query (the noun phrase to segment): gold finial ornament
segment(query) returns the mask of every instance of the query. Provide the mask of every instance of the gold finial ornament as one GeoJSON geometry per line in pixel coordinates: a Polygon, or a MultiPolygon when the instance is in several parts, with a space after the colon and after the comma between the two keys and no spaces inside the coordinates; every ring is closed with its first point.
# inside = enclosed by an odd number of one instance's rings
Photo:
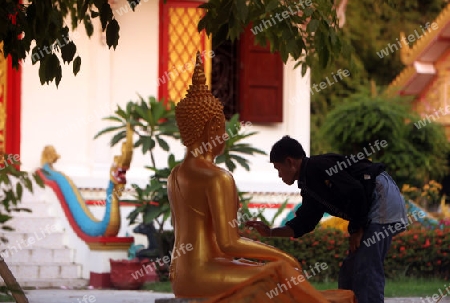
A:
{"type": "Polygon", "coordinates": [[[202,134],[206,123],[214,117],[218,118],[220,122],[225,121],[225,117],[223,113],[223,106],[219,99],[214,97],[206,84],[206,77],[204,73],[204,67],[199,52],[197,52],[196,63],[192,79],[192,85],[190,85],[186,95],[177,105],[175,109],[176,120],[179,128],[181,137],[184,145],[189,146],[193,144],[202,134]]]}

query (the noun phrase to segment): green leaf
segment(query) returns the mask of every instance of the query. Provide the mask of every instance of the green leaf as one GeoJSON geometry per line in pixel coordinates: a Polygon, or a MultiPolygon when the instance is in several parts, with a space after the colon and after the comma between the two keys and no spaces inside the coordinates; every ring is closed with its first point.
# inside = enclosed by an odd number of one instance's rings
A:
{"type": "Polygon", "coordinates": [[[278,0],[269,0],[269,1],[265,7],[265,12],[268,13],[275,9],[279,5],[278,0]]]}
{"type": "Polygon", "coordinates": [[[107,27],[106,32],[106,42],[110,49],[111,46],[115,49],[118,44],[119,37],[119,33],[120,27],[118,23],[114,18],[112,21],[110,21],[107,27]]]}
{"type": "Polygon", "coordinates": [[[129,219],[129,224],[131,225],[135,223],[137,218],[141,212],[141,209],[140,208],[136,208],[132,211],[131,211],[127,217],[128,221],[129,219]]]}
{"type": "Polygon", "coordinates": [[[308,66],[306,65],[308,64],[304,63],[302,64],[301,73],[302,77],[304,77],[307,71],[308,66]]]}
{"type": "Polygon", "coordinates": [[[77,75],[80,70],[81,64],[81,58],[78,56],[74,59],[73,64],[73,71],[74,75],[77,75]]]}
{"type": "Polygon", "coordinates": [[[213,9],[215,8],[215,4],[211,2],[205,2],[198,6],[198,8],[209,9],[213,9]]]}
{"type": "Polygon", "coordinates": [[[147,152],[152,150],[155,146],[155,140],[150,137],[146,137],[143,141],[142,150],[143,154],[146,154],[147,152]]]}
{"type": "Polygon", "coordinates": [[[236,9],[238,14],[237,15],[240,21],[245,23],[248,15],[248,8],[246,2],[246,0],[236,0],[235,3],[236,9]]]}
{"type": "Polygon", "coordinates": [[[310,7],[308,7],[303,11],[306,17],[309,17],[313,14],[314,10],[310,7]]]}
{"type": "Polygon", "coordinates": [[[168,166],[170,167],[174,167],[176,165],[175,156],[172,154],[170,154],[168,158],[168,166]]]}
{"type": "Polygon", "coordinates": [[[25,212],[32,213],[32,210],[28,208],[23,208],[17,207],[10,210],[13,212],[25,212]]]}
{"type": "Polygon", "coordinates": [[[123,119],[118,118],[120,117],[111,116],[107,116],[109,117],[102,118],[102,120],[106,120],[111,121],[122,123],[124,122],[123,119]]]}
{"type": "Polygon", "coordinates": [[[90,9],[91,17],[91,18],[95,18],[99,16],[100,15],[99,12],[91,10],[90,9]]]}
{"type": "Polygon", "coordinates": [[[135,8],[140,2],[140,0],[127,0],[130,6],[134,13],[135,10],[135,8]]]}
{"type": "Polygon", "coordinates": [[[74,41],[70,41],[68,44],[64,45],[61,49],[61,56],[63,60],[63,63],[68,62],[68,63],[72,61],[77,49],[76,46],[73,42],[74,41]]]}
{"type": "Polygon", "coordinates": [[[21,200],[22,198],[23,190],[22,185],[18,182],[16,185],[16,193],[18,200],[21,200]]]}
{"type": "Polygon", "coordinates": [[[234,162],[229,159],[226,159],[225,162],[225,164],[227,168],[230,172],[233,172],[236,168],[236,164],[235,166],[234,162]]]}
{"type": "Polygon", "coordinates": [[[160,207],[151,205],[149,210],[146,211],[143,215],[144,224],[148,224],[150,223],[161,215],[161,211],[160,207]]]}
{"type": "Polygon", "coordinates": [[[170,148],[167,142],[159,137],[160,136],[156,136],[157,141],[160,147],[165,151],[169,151],[170,148]]]}
{"type": "Polygon", "coordinates": [[[108,127],[104,129],[97,133],[94,137],[94,139],[96,139],[102,135],[106,133],[107,133],[120,129],[125,129],[126,127],[126,125],[121,125],[119,126],[114,126],[108,127]]]}
{"type": "Polygon", "coordinates": [[[26,178],[22,181],[24,181],[24,184],[26,188],[29,192],[32,192],[32,183],[30,179],[28,178],[26,178]]]}
{"type": "Polygon", "coordinates": [[[89,38],[90,37],[92,36],[94,31],[94,27],[88,15],[86,15],[84,19],[84,23],[86,32],[89,38]]]}
{"type": "Polygon", "coordinates": [[[114,146],[118,143],[126,138],[126,131],[124,130],[122,131],[121,131],[115,135],[113,137],[110,142],[110,146],[114,146]]]}
{"type": "Polygon", "coordinates": [[[237,155],[231,155],[230,158],[236,160],[240,165],[241,166],[248,171],[250,171],[250,166],[248,164],[248,160],[245,159],[237,155]]]}
{"type": "Polygon", "coordinates": [[[43,180],[40,175],[36,172],[35,171],[32,175],[35,181],[38,185],[39,187],[44,188],[45,186],[45,184],[43,180]]]}
{"type": "Polygon", "coordinates": [[[310,20],[307,26],[307,30],[309,33],[313,33],[316,32],[320,23],[320,21],[316,19],[311,19],[313,20],[310,20]]]}
{"type": "Polygon", "coordinates": [[[10,226],[6,225],[2,225],[1,227],[3,230],[10,231],[14,231],[14,229],[10,226]]]}
{"type": "Polygon", "coordinates": [[[153,104],[151,109],[153,113],[154,121],[159,121],[162,117],[163,119],[163,115],[166,110],[163,103],[158,102],[155,104],[153,104]]]}
{"type": "Polygon", "coordinates": [[[57,58],[56,54],[52,53],[53,54],[48,55],[48,59],[46,60],[45,69],[44,74],[45,72],[45,79],[47,83],[48,83],[53,80],[56,76],[57,72],[57,69],[60,65],[58,57],[57,58]]]}
{"type": "Polygon", "coordinates": [[[104,1],[102,6],[99,11],[100,19],[103,32],[106,28],[109,22],[111,22],[113,17],[113,13],[109,4],[108,1],[104,1]]]}

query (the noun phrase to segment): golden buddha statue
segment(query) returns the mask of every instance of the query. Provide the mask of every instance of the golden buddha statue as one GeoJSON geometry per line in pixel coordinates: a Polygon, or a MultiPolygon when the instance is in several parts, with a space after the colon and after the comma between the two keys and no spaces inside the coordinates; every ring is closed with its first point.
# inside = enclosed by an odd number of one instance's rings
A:
{"type": "MultiPolygon", "coordinates": [[[[237,213],[240,204],[234,179],[230,172],[215,165],[215,158],[223,152],[226,140],[225,119],[222,103],[209,92],[202,64],[198,57],[190,86],[184,99],[178,103],[175,110],[176,118],[182,140],[186,148],[185,160],[173,169],[168,179],[167,187],[175,236],[174,251],[170,268],[170,278],[175,296],[183,298],[209,298],[238,289],[252,278],[260,276],[265,271],[274,269],[279,262],[279,272],[300,274],[301,266],[296,258],[276,248],[240,236],[238,227],[232,224],[233,220],[237,220],[237,213]],[[274,261],[266,265],[248,260],[274,261]]],[[[295,287],[294,294],[302,293],[307,303],[331,303],[306,281],[295,287]]],[[[286,283],[290,276],[281,276],[282,281],[274,279],[273,274],[270,279],[286,283]]],[[[349,300],[341,302],[355,302],[349,300]]]]}

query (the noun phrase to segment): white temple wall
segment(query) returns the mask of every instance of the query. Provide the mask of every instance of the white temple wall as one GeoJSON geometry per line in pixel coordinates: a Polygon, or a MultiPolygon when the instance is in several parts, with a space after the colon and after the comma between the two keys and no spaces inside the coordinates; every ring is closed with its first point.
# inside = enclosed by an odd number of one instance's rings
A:
{"type": "MultiPolygon", "coordinates": [[[[28,60],[23,66],[22,83],[21,160],[25,170],[35,170],[40,164],[40,155],[45,145],[54,145],[61,158],[55,166],[73,179],[79,188],[103,188],[107,186],[109,171],[114,155],[120,154],[120,145],[110,149],[109,142],[111,136],[103,136],[96,140],[92,139],[96,133],[110,124],[100,119],[113,113],[118,105],[124,106],[129,101],[138,99],[137,93],[144,97],[157,96],[158,90],[159,14],[157,1],[142,2],[135,11],[116,16],[121,27],[119,44],[115,51],[108,49],[104,41],[104,37],[97,24],[93,38],[89,40],[84,33],[84,27],[80,27],[73,35],[78,48],[77,52],[82,58],[81,72],[75,77],[72,73],[72,65],[63,67],[63,78],[58,89],[53,84],[41,86],[38,75],[38,65],[33,66],[28,60]]],[[[268,153],[272,145],[284,135],[289,135],[299,140],[309,155],[310,127],[310,111],[309,72],[303,79],[300,74],[300,69],[293,70],[294,63],[290,62],[284,67],[283,122],[270,125],[253,124],[247,129],[259,133],[246,141],[268,153]]],[[[267,192],[298,192],[296,186],[288,186],[282,183],[269,160],[269,155],[251,157],[251,171],[247,172],[243,169],[237,169],[234,174],[239,190],[267,192]]],[[[150,172],[143,167],[150,164],[149,157],[142,155],[140,150],[135,150],[130,170],[127,175],[129,183],[146,184],[150,172]]],[[[178,141],[171,145],[171,151],[179,160],[184,154],[184,148],[178,141]]],[[[158,152],[156,158],[161,167],[167,163],[165,153],[158,152]]],[[[125,4],[124,0],[117,3],[118,10],[125,4]]]]}

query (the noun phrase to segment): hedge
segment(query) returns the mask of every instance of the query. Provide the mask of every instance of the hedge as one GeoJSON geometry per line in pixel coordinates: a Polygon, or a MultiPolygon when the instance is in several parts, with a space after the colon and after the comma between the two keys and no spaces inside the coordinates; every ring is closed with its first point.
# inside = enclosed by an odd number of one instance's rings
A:
{"type": "MultiPolygon", "coordinates": [[[[385,273],[387,278],[413,277],[420,278],[426,278],[435,277],[450,281],[450,226],[444,226],[433,230],[423,228],[417,223],[409,226],[408,230],[394,237],[389,251],[385,261],[385,273]]],[[[298,239],[284,238],[262,238],[256,233],[245,229],[241,231],[241,235],[251,239],[260,241],[278,248],[296,257],[301,263],[303,267],[311,276],[310,281],[337,281],[340,266],[347,253],[348,247],[348,234],[336,229],[326,229],[316,228],[316,230],[298,239]],[[311,274],[317,262],[327,264],[327,269],[315,275],[311,274]]],[[[166,243],[173,243],[173,233],[166,231],[163,235],[166,243]]],[[[168,245],[171,249],[173,245],[168,245]]]]}

